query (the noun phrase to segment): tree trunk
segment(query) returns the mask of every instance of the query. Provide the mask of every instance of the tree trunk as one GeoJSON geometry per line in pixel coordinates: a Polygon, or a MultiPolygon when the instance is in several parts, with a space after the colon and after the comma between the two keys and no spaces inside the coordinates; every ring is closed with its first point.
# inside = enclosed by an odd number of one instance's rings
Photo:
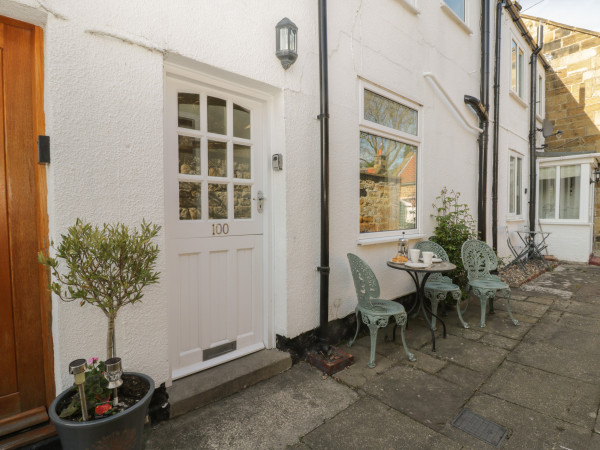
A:
{"type": "Polygon", "coordinates": [[[107,357],[105,358],[109,359],[113,357],[115,357],[114,328],[114,316],[109,316],[108,319],[107,345],[107,357]]]}

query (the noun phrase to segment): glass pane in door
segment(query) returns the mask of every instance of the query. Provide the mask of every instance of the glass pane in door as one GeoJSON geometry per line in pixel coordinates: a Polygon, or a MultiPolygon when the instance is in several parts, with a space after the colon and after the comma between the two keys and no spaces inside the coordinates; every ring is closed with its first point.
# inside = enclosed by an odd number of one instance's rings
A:
{"type": "Polygon", "coordinates": [[[208,195],[209,219],[228,219],[227,196],[227,185],[223,184],[208,184],[208,195]]]}
{"type": "Polygon", "coordinates": [[[208,140],[208,175],[212,177],[227,177],[227,145],[225,142],[213,141],[208,140]]]}
{"type": "Polygon", "coordinates": [[[247,185],[234,185],[234,219],[251,219],[251,187],[247,185]]]}
{"type": "Polygon", "coordinates": [[[180,93],[178,95],[178,127],[199,130],[200,128],[200,98],[199,94],[187,93],[180,93]]]}
{"type": "Polygon", "coordinates": [[[178,135],[179,162],[179,173],[185,174],[201,175],[201,154],[200,139],[187,136],[178,135]]]}
{"type": "Polygon", "coordinates": [[[224,135],[227,134],[227,125],[226,102],[225,100],[209,96],[207,99],[207,124],[208,132],[220,134],[224,135]]]}
{"type": "Polygon", "coordinates": [[[201,183],[191,182],[179,182],[179,216],[180,220],[201,220],[201,183]]]}
{"type": "Polygon", "coordinates": [[[234,147],[234,160],[233,164],[234,170],[234,178],[247,179],[251,179],[251,150],[250,146],[235,144],[234,147]]]}
{"type": "Polygon", "coordinates": [[[250,110],[244,108],[234,103],[233,108],[233,132],[235,137],[246,139],[251,139],[251,133],[250,110]]]}

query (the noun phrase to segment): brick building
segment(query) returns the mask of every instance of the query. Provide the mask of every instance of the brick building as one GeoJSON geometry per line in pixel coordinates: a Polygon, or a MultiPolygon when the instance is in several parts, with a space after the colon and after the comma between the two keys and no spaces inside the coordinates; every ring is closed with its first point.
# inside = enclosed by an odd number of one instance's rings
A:
{"type": "MultiPolygon", "coordinates": [[[[546,118],[552,122],[555,131],[561,130],[563,134],[547,138],[545,152],[586,152],[595,153],[600,152],[600,32],[582,29],[540,18],[522,15],[524,22],[534,36],[539,23],[544,25],[544,46],[542,52],[552,67],[546,72],[545,93],[545,108],[546,118]]],[[[595,192],[594,219],[594,255],[600,255],[600,186],[596,185],[595,192]]]]}

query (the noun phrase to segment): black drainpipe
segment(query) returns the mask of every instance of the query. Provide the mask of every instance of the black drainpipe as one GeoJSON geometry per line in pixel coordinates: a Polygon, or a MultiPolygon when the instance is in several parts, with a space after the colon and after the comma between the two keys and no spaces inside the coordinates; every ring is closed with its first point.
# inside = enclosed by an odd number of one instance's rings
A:
{"type": "Polygon", "coordinates": [[[531,66],[530,104],[530,124],[529,140],[530,162],[529,204],[529,227],[531,231],[535,231],[536,227],[536,194],[537,190],[536,171],[536,134],[537,130],[536,119],[536,109],[537,68],[538,55],[542,49],[543,45],[543,25],[538,25],[538,34],[537,47],[532,53],[530,62],[531,66]]]}
{"type": "Polygon", "coordinates": [[[497,250],[498,230],[498,172],[499,150],[499,120],[500,98],[500,74],[501,50],[502,9],[505,4],[505,0],[499,0],[496,5],[495,43],[495,56],[494,79],[494,114],[493,119],[494,123],[493,146],[493,170],[492,193],[493,210],[492,213],[492,230],[493,248],[497,250]]]}
{"type": "Polygon", "coordinates": [[[321,153],[321,225],[320,266],[316,268],[320,274],[320,323],[319,338],[325,350],[328,350],[328,320],[329,298],[329,213],[328,203],[329,171],[329,117],[328,94],[328,72],[326,0],[318,0],[319,34],[320,95],[320,113],[318,117],[320,121],[321,153]]]}
{"type": "MultiPolygon", "coordinates": [[[[479,172],[478,195],[478,238],[486,242],[487,216],[487,177],[489,120],[484,120],[479,116],[479,126],[483,131],[481,132],[478,140],[479,144],[479,172]]],[[[489,110],[489,75],[490,71],[489,62],[490,30],[490,15],[489,0],[481,0],[482,11],[481,30],[481,56],[480,79],[480,95],[481,101],[486,112],[489,110]]]]}

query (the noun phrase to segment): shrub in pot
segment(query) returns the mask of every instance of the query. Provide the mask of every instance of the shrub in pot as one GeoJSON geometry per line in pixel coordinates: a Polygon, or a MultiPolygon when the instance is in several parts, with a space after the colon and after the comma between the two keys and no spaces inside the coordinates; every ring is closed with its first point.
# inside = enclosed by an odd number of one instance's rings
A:
{"type": "MultiPolygon", "coordinates": [[[[116,359],[115,331],[115,320],[120,309],[124,306],[142,301],[144,287],[159,282],[159,273],[154,270],[159,251],[158,246],[152,242],[159,232],[161,227],[143,222],[139,229],[130,229],[123,224],[93,226],[78,219],[62,238],[53,255],[39,253],[39,261],[50,269],[53,280],[48,288],[65,302],[77,301],[82,306],[89,304],[98,307],[106,316],[108,324],[106,341],[107,363],[116,359]],[[65,264],[66,268],[59,267],[61,262],[65,264]]],[[[79,391],[75,386],[64,391],[53,402],[49,411],[50,418],[56,427],[64,449],[95,448],[141,448],[143,428],[149,403],[154,389],[154,381],[142,373],[124,373],[123,385],[119,390],[110,388],[104,375],[106,363],[92,357],[86,371],[79,375],[86,394],[83,402],[79,391]],[[118,402],[117,398],[123,400],[132,389],[137,389],[137,398],[128,402],[118,402]]]]}

